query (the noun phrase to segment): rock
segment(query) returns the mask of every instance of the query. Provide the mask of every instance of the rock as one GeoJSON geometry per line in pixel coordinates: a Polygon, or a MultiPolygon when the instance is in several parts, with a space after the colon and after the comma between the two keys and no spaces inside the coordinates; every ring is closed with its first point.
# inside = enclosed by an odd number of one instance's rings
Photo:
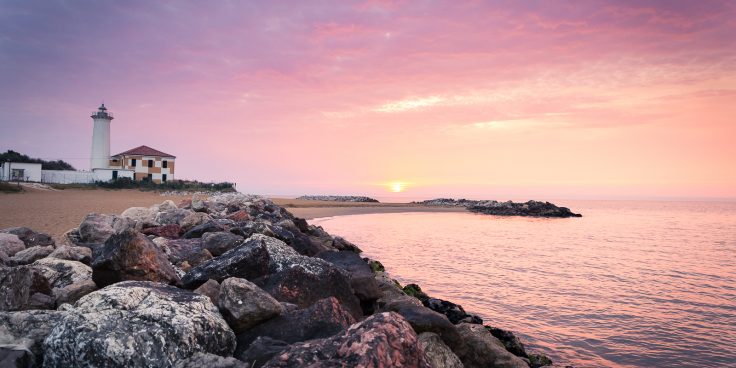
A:
{"type": "Polygon", "coordinates": [[[235,356],[242,360],[242,356],[245,352],[259,336],[272,338],[289,344],[319,338],[329,337],[346,329],[356,321],[349,312],[342,307],[337,299],[330,297],[318,301],[309,307],[302,309],[286,310],[279,316],[264,322],[238,335],[238,345],[235,356]]]}
{"type": "Polygon", "coordinates": [[[3,359],[3,351],[0,349],[0,367],[32,367],[36,366],[40,367],[43,360],[43,356],[42,343],[56,323],[60,321],[66,314],[65,312],[50,310],[34,310],[30,311],[8,312],[0,312],[0,345],[6,354],[3,359]],[[24,365],[7,365],[9,356],[11,360],[21,358],[26,361],[24,365]]]}
{"type": "Polygon", "coordinates": [[[420,286],[416,284],[412,283],[405,286],[403,288],[404,293],[408,295],[416,298],[423,302],[424,301],[430,298],[429,297],[429,296],[421,290],[420,286]]]}
{"type": "Polygon", "coordinates": [[[196,212],[190,214],[179,222],[179,224],[184,232],[185,232],[196,226],[212,221],[212,217],[205,213],[196,212]]]}
{"type": "Polygon", "coordinates": [[[195,226],[186,232],[182,237],[188,239],[193,238],[200,238],[204,234],[210,232],[215,232],[226,231],[226,228],[214,221],[211,221],[195,226]]]}
{"type": "Polygon", "coordinates": [[[0,233],[4,233],[16,235],[25,245],[26,247],[43,246],[51,246],[56,245],[54,241],[48,234],[36,232],[28,228],[24,227],[14,227],[1,230],[0,229],[0,233]]]}
{"type": "Polygon", "coordinates": [[[393,311],[394,305],[407,304],[412,304],[418,306],[422,306],[422,303],[417,298],[406,295],[396,280],[391,279],[387,273],[383,272],[375,272],[375,279],[382,294],[382,295],[377,302],[378,310],[383,311],[393,311]]]}
{"type": "Polygon", "coordinates": [[[20,346],[11,345],[10,347],[0,346],[0,367],[14,367],[12,368],[32,367],[36,366],[35,359],[33,355],[28,350],[24,349],[20,346]]]}
{"type": "Polygon", "coordinates": [[[350,202],[363,202],[368,203],[372,202],[375,203],[379,203],[379,201],[373,198],[364,196],[346,196],[324,195],[305,195],[297,198],[297,199],[302,200],[325,201],[350,202]]]}
{"type": "Polygon", "coordinates": [[[174,365],[174,368],[251,368],[251,366],[239,360],[229,357],[224,357],[217,355],[206,353],[197,353],[186,359],[177,361],[174,365]]]}
{"type": "Polygon", "coordinates": [[[11,263],[17,265],[23,265],[32,263],[37,260],[46,257],[52,253],[54,249],[53,246],[34,246],[18,252],[11,258],[11,263]]]}
{"type": "Polygon", "coordinates": [[[435,367],[452,368],[465,368],[460,360],[447,345],[445,345],[439,335],[429,332],[424,332],[418,335],[419,342],[423,349],[431,366],[435,367]]]}
{"type": "Polygon", "coordinates": [[[369,266],[373,272],[384,272],[386,271],[384,266],[380,261],[374,260],[367,258],[363,258],[363,259],[369,266]]]}
{"type": "Polygon", "coordinates": [[[423,352],[419,346],[417,336],[407,322],[400,315],[393,313],[381,313],[371,316],[362,322],[355,324],[344,332],[329,338],[298,343],[277,355],[266,363],[264,367],[294,367],[298,366],[327,367],[430,367],[423,352]]]}
{"type": "Polygon", "coordinates": [[[181,231],[181,227],[177,224],[169,224],[165,225],[146,228],[141,231],[145,235],[152,235],[158,237],[162,237],[172,239],[178,238],[181,231]]]}
{"type": "Polygon", "coordinates": [[[150,240],[142,234],[131,229],[127,229],[121,233],[111,236],[92,262],[93,278],[98,287],[103,287],[117,282],[129,280],[138,280],[153,281],[172,284],[178,283],[179,279],[165,254],[150,240]]]}
{"type": "Polygon", "coordinates": [[[0,268],[0,311],[14,311],[36,309],[50,309],[54,307],[54,300],[51,296],[52,292],[47,279],[43,275],[39,270],[31,266],[19,266],[17,267],[4,267],[0,268]]]}
{"type": "Polygon", "coordinates": [[[93,366],[104,367],[171,367],[176,361],[186,359],[199,352],[225,356],[231,355],[235,347],[235,336],[208,297],[159,283],[140,281],[127,281],[112,285],[88,295],[76,302],[75,306],[52,330],[44,342],[44,365],[51,367],[93,366]]]}
{"type": "Polygon", "coordinates": [[[289,344],[280,340],[276,340],[266,336],[260,336],[250,344],[247,350],[239,354],[236,352],[236,356],[238,360],[247,363],[249,367],[256,368],[261,367],[274,356],[280,353],[289,347],[289,344]]]}
{"type": "Polygon", "coordinates": [[[528,357],[523,344],[514,334],[513,332],[507,330],[503,330],[498,328],[486,326],[485,328],[504,345],[505,349],[513,354],[517,356],[524,357],[528,357]]]}
{"type": "Polygon", "coordinates": [[[136,222],[139,228],[145,228],[159,226],[160,224],[156,221],[156,217],[157,211],[155,208],[139,207],[132,207],[127,209],[121,213],[120,217],[130,219],[136,222]]]}
{"type": "Polygon", "coordinates": [[[455,351],[466,367],[485,367],[489,366],[503,368],[529,368],[529,366],[520,358],[507,351],[501,342],[487,331],[483,325],[462,323],[457,326],[457,331],[460,335],[468,348],[459,353],[455,351]]]}
{"type": "Polygon", "coordinates": [[[162,212],[170,211],[178,209],[177,205],[171,200],[165,200],[165,201],[158,205],[157,205],[153,207],[157,209],[157,211],[162,212]]]}
{"type": "Polygon", "coordinates": [[[454,325],[462,322],[469,323],[481,324],[484,322],[480,317],[466,313],[462,306],[445,300],[430,297],[423,300],[423,305],[432,310],[445,315],[454,325]]]}
{"type": "Polygon", "coordinates": [[[251,220],[251,218],[247,211],[243,210],[239,210],[235,212],[228,215],[227,218],[236,222],[242,222],[251,220]]]}
{"type": "Polygon", "coordinates": [[[339,236],[334,236],[332,246],[333,247],[338,250],[343,251],[349,251],[357,254],[362,253],[362,250],[354,244],[350,242],[339,236]]]}
{"type": "Polygon", "coordinates": [[[25,243],[16,235],[7,233],[0,233],[0,251],[4,252],[7,256],[12,257],[17,253],[26,249],[25,243]]]}
{"type": "Polygon", "coordinates": [[[203,199],[193,195],[190,206],[193,211],[198,212],[204,212],[204,213],[208,212],[207,204],[206,203],[203,199]]]}
{"type": "Polygon", "coordinates": [[[167,256],[170,262],[175,265],[184,269],[183,264],[185,262],[191,267],[195,267],[213,258],[209,251],[203,248],[203,244],[201,239],[179,239],[163,240],[166,238],[154,238],[154,243],[160,247],[167,256]]]}
{"type": "Polygon", "coordinates": [[[76,261],[89,265],[91,261],[92,251],[91,249],[86,247],[64,245],[55,249],[52,253],[48,255],[48,258],[52,258],[76,261]]]}
{"type": "Polygon", "coordinates": [[[110,236],[117,234],[133,226],[134,222],[129,219],[120,217],[113,215],[108,215],[93,213],[89,213],[84,219],[80,225],[78,231],[81,242],[99,244],[105,243],[110,236]]]}
{"type": "Polygon", "coordinates": [[[465,348],[461,337],[458,333],[455,327],[445,316],[421,306],[417,306],[410,303],[397,303],[392,306],[394,311],[401,314],[417,333],[430,332],[437,334],[453,351],[457,353],[465,348]]]}
{"type": "Polygon", "coordinates": [[[254,284],[247,280],[233,277],[225,279],[220,286],[220,291],[218,301],[219,308],[223,316],[236,334],[244,331],[262,322],[277,316],[282,313],[282,307],[273,297],[259,288],[254,284]]]}
{"type": "Polygon", "coordinates": [[[216,281],[211,279],[206,282],[193,291],[199,294],[204,295],[210,298],[214,305],[219,306],[220,284],[216,281]]]}
{"type": "Polygon", "coordinates": [[[170,209],[165,211],[157,213],[155,219],[157,224],[163,225],[180,224],[182,221],[193,213],[192,211],[183,209],[170,209]]]}
{"type": "Polygon", "coordinates": [[[258,238],[251,238],[238,247],[227,252],[218,257],[205,262],[189,270],[186,275],[182,278],[182,284],[187,288],[195,288],[204,283],[210,279],[220,282],[225,279],[231,277],[237,277],[251,280],[269,273],[269,255],[266,245],[262,239],[258,238]]]}
{"type": "Polygon", "coordinates": [[[96,284],[90,279],[78,282],[59,288],[54,288],[52,291],[55,298],[55,304],[59,306],[66,303],[72,304],[84,296],[97,290],[96,284]]]}
{"type": "Polygon", "coordinates": [[[348,273],[350,277],[350,284],[354,293],[360,301],[364,314],[372,314],[375,308],[374,304],[377,299],[382,296],[375,279],[375,275],[366,262],[364,262],[358,254],[351,251],[326,251],[318,254],[317,257],[325,260],[348,273]]]}
{"type": "Polygon", "coordinates": [[[10,258],[4,251],[0,250],[0,267],[10,266],[11,264],[10,258]]]}
{"type": "Polygon", "coordinates": [[[553,361],[550,358],[543,354],[529,354],[528,358],[531,368],[538,368],[542,367],[551,366],[553,365],[553,361]]]}
{"type": "Polygon", "coordinates": [[[214,257],[219,256],[232,249],[240,245],[244,241],[244,237],[228,232],[211,232],[203,234],[202,239],[204,248],[208,250],[214,257]]]}
{"type": "Polygon", "coordinates": [[[31,265],[41,272],[48,282],[52,289],[63,288],[70,285],[92,279],[92,269],[88,266],[80,262],[74,261],[64,260],[53,258],[44,258],[36,261],[31,265]]]}

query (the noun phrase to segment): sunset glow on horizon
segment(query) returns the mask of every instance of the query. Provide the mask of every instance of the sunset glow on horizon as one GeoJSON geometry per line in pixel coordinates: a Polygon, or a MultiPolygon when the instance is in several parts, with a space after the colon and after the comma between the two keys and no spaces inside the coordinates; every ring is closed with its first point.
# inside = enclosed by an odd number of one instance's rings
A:
{"type": "Polygon", "coordinates": [[[507,198],[736,198],[736,3],[731,1],[598,1],[407,2],[403,1],[217,3],[207,6],[194,2],[3,2],[0,12],[0,150],[14,150],[36,157],[69,161],[79,169],[87,169],[92,130],[91,113],[103,100],[113,114],[111,145],[115,153],[145,144],[177,156],[177,177],[209,181],[234,181],[242,192],[291,195],[322,193],[337,194],[507,198]]]}

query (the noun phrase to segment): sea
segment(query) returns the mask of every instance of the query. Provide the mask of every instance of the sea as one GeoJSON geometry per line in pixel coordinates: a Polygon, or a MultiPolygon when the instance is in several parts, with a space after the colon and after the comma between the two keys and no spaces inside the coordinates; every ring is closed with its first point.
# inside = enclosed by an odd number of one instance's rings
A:
{"type": "Polygon", "coordinates": [[[390,274],[402,284],[416,283],[431,296],[461,304],[467,312],[478,315],[489,325],[513,331],[523,342],[528,351],[545,353],[557,364],[578,367],[736,367],[736,202],[599,201],[567,201],[554,202],[582,214],[582,218],[542,218],[502,217],[460,212],[366,214],[315,219],[309,222],[319,225],[332,234],[343,236],[360,247],[366,256],[380,260],[390,274]]]}

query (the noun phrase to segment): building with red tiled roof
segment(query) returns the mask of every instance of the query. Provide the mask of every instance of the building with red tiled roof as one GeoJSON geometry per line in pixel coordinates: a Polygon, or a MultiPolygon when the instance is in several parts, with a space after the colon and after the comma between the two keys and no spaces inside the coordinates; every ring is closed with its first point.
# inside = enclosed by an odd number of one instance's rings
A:
{"type": "Polygon", "coordinates": [[[117,154],[110,157],[109,164],[109,169],[132,170],[134,174],[133,178],[138,181],[143,180],[149,180],[159,184],[174,179],[175,161],[175,156],[144,145],[117,154]]]}

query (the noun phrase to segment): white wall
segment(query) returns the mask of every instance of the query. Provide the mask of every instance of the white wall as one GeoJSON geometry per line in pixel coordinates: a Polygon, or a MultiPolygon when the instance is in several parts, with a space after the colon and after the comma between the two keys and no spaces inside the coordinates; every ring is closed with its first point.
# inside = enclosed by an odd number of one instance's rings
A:
{"type": "Polygon", "coordinates": [[[63,184],[82,183],[93,183],[96,179],[95,173],[90,171],[80,171],[58,170],[42,170],[42,182],[47,183],[63,184]]]}
{"type": "Polygon", "coordinates": [[[5,180],[14,180],[11,176],[12,170],[19,169],[24,170],[23,177],[19,180],[24,181],[29,181],[40,182],[42,178],[41,169],[42,165],[38,163],[25,163],[7,162],[2,165],[0,172],[0,179],[5,180]]]}
{"type": "Polygon", "coordinates": [[[115,169],[117,170],[109,169],[95,169],[94,172],[97,181],[109,181],[113,179],[113,171],[117,171],[118,178],[126,177],[134,180],[134,172],[131,170],[127,170],[115,169]]]}

